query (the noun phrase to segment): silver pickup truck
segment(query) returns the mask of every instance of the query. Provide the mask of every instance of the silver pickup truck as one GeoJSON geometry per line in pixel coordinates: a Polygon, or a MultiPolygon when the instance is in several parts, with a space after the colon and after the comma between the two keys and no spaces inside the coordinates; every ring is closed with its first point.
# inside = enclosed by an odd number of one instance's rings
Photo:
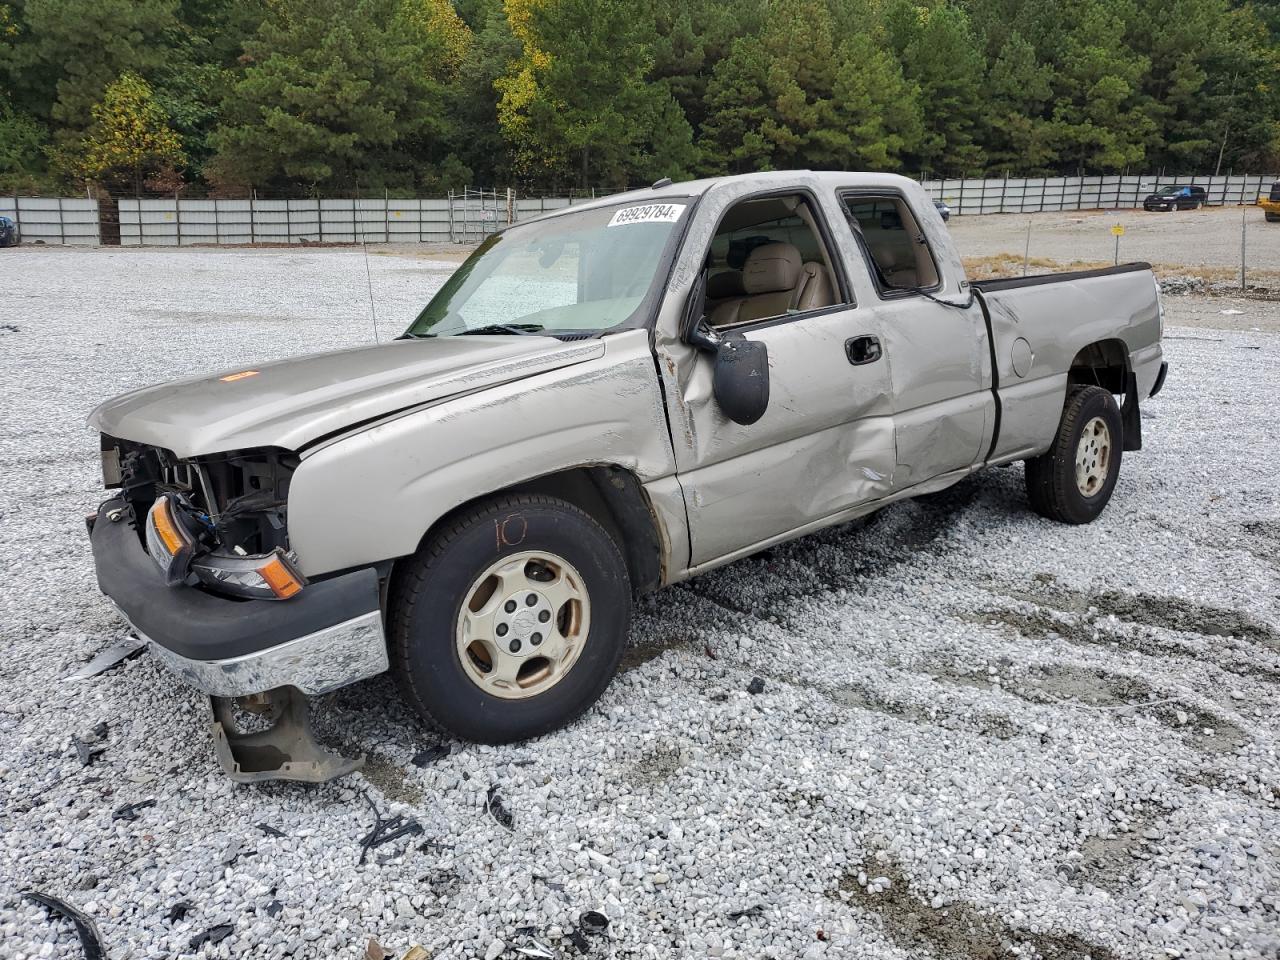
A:
{"type": "Polygon", "coordinates": [[[937,209],[916,182],[893,175],[779,172],[671,184],[583,204],[512,226],[482,243],[395,342],[315,355],[141,389],[109,401],[93,412],[110,496],[89,523],[99,584],[162,663],[212,699],[217,756],[237,779],[327,779],[354,766],[311,740],[305,698],[391,670],[410,705],[457,737],[495,744],[535,736],[570,722],[602,696],[626,645],[632,598],[784,541],[947,486],[982,468],[1024,460],[1029,505],[1041,515],[1072,524],[1093,521],[1112,497],[1123,452],[1141,448],[1139,402],[1158,393],[1165,375],[1159,290],[1147,265],[970,283],[937,209]],[[271,714],[276,725],[251,733],[236,724],[237,708],[271,714]]]}

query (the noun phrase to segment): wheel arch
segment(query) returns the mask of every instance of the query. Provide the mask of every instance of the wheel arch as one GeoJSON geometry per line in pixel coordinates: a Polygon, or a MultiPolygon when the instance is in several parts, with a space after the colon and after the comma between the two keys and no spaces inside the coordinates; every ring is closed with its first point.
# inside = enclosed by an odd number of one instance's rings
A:
{"type": "Polygon", "coordinates": [[[1072,360],[1068,372],[1068,385],[1096,385],[1106,389],[1113,394],[1120,395],[1126,392],[1126,376],[1130,370],[1130,357],[1127,345],[1120,338],[1108,338],[1091,343],[1080,349],[1072,360]]]}
{"type": "MultiPolygon", "coordinates": [[[[456,516],[493,497],[516,494],[542,494],[563,500],[585,511],[615,539],[626,562],[633,591],[642,594],[655,591],[665,580],[662,528],[641,482],[634,472],[617,464],[606,463],[570,467],[478,494],[459,504],[436,519],[420,538],[419,549],[456,516]]],[[[401,564],[408,558],[399,558],[394,564],[401,564]]]]}

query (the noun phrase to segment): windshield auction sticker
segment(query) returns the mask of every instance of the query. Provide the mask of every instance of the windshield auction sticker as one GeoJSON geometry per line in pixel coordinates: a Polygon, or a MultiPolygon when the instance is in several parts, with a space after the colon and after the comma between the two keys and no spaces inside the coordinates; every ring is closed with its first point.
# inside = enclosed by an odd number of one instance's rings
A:
{"type": "Polygon", "coordinates": [[[607,225],[611,227],[630,224],[664,222],[668,223],[677,222],[685,209],[685,204],[649,204],[624,208],[615,213],[607,225]]]}

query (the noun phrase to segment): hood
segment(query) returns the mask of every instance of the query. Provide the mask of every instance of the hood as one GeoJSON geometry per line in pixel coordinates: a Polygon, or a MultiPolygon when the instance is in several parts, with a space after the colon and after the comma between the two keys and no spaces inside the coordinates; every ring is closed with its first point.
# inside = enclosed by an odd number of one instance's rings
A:
{"type": "Polygon", "coordinates": [[[182,458],[240,449],[275,447],[296,451],[316,439],[351,426],[415,406],[602,356],[605,346],[598,340],[567,342],[544,336],[466,336],[394,341],[380,345],[311,355],[134,390],[103,403],[88,417],[91,426],[110,436],[165,448],[182,458]]]}

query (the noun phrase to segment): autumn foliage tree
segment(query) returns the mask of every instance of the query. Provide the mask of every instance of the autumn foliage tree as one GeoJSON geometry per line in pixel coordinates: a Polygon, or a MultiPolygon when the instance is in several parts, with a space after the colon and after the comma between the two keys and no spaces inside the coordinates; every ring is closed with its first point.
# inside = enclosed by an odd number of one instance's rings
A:
{"type": "Polygon", "coordinates": [[[144,180],[150,176],[163,175],[167,186],[176,182],[172,174],[187,162],[177,134],[170,128],[168,117],[158,104],[151,86],[137,74],[129,72],[124,74],[106,88],[102,101],[91,108],[93,124],[79,154],[78,170],[85,178],[117,185],[127,182],[136,194],[141,192],[144,180]]]}

